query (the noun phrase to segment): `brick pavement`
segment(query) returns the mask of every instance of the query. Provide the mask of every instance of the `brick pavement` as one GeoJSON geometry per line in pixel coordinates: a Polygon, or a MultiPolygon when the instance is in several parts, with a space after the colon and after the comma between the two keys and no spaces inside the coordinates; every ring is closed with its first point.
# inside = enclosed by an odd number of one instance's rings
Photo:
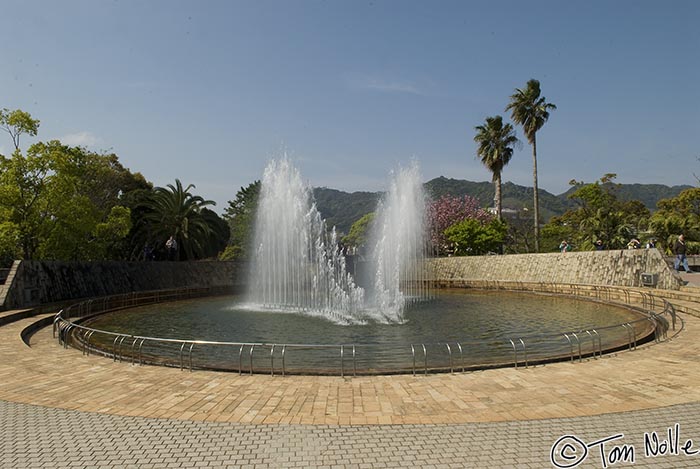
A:
{"type": "MultiPolygon", "coordinates": [[[[649,410],[587,417],[487,423],[423,425],[276,425],[227,423],[133,417],[73,411],[0,401],[0,468],[46,468],[69,467],[94,468],[192,468],[206,467],[277,468],[300,467],[371,468],[397,467],[451,468],[508,467],[533,468],[555,467],[550,463],[551,447],[564,435],[576,436],[560,443],[587,444],[620,434],[625,436],[603,445],[606,464],[610,465],[622,445],[633,448],[634,467],[672,468],[698,467],[700,456],[683,455],[682,446],[691,437],[694,441],[693,452],[700,448],[700,402],[649,410]],[[645,454],[644,434],[657,432],[660,443],[677,422],[679,426],[679,455],[671,455],[672,447],[655,458],[645,454]]],[[[605,467],[600,455],[601,445],[593,445],[578,467],[605,467]]],[[[617,462],[616,467],[632,467],[629,457],[626,462],[617,462]]],[[[566,453],[581,458],[583,451],[566,453]]]]}
{"type": "MultiPolygon", "coordinates": [[[[201,371],[192,373],[166,368],[133,366],[59,347],[50,336],[50,330],[41,330],[32,340],[32,349],[21,344],[19,332],[30,320],[0,327],[0,467],[528,467],[550,467],[550,448],[562,435],[573,434],[578,438],[564,441],[561,446],[571,458],[577,445],[623,433],[625,437],[605,445],[614,457],[623,455],[618,444],[634,450],[636,467],[697,467],[696,456],[645,457],[644,432],[655,432],[664,439],[668,428],[680,423],[680,447],[689,437],[700,442],[700,387],[696,372],[700,358],[700,320],[686,315],[685,331],[671,341],[579,364],[561,363],[522,369],[505,369],[453,375],[368,377],[345,379],[334,377],[291,377],[247,376],[201,371]]],[[[603,467],[598,446],[593,445],[581,467],[603,467]]]]}

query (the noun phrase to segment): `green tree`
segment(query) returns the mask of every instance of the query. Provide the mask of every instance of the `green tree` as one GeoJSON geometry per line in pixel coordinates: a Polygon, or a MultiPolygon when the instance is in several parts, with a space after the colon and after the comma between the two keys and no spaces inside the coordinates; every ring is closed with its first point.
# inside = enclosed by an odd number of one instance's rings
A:
{"type": "Polygon", "coordinates": [[[372,212],[365,215],[359,219],[351,226],[349,234],[342,239],[343,244],[349,247],[363,247],[368,241],[368,237],[370,234],[372,224],[376,217],[376,212],[372,212]]]}
{"type": "Polygon", "coordinates": [[[202,254],[204,258],[216,258],[227,246],[230,236],[230,229],[228,223],[214,211],[204,207],[201,211],[201,215],[211,230],[210,231],[209,239],[205,244],[205,248],[203,254],[202,254]]]}
{"type": "MultiPolygon", "coordinates": [[[[654,235],[660,242],[660,248],[665,248],[668,253],[680,233],[684,234],[690,248],[695,241],[700,241],[700,188],[692,188],[683,191],[676,197],[668,199],[663,199],[657,203],[658,210],[651,217],[649,225],[654,235]]],[[[693,254],[696,249],[690,249],[693,254]]]]}
{"type": "Polygon", "coordinates": [[[445,230],[445,235],[454,247],[454,254],[459,256],[470,255],[480,255],[498,252],[504,241],[507,233],[507,226],[502,221],[495,219],[484,225],[476,219],[470,218],[453,225],[445,230]]]}
{"type": "Polygon", "coordinates": [[[4,130],[10,134],[15,150],[20,150],[20,139],[21,135],[25,134],[36,137],[40,121],[32,118],[30,114],[21,110],[10,110],[5,108],[0,111],[0,129],[4,130]]]}
{"type": "Polygon", "coordinates": [[[140,229],[144,231],[146,240],[153,246],[162,246],[170,236],[174,236],[178,244],[179,258],[185,260],[199,259],[205,257],[209,251],[214,229],[210,219],[203,215],[202,211],[205,207],[216,205],[213,201],[204,199],[200,196],[194,194],[190,191],[196,187],[191,184],[185,188],[177,178],[174,185],[168,184],[166,188],[156,187],[149,198],[143,204],[146,209],[140,221],[140,229]]]}
{"type": "Polygon", "coordinates": [[[543,229],[542,246],[548,250],[554,250],[562,239],[567,239],[576,249],[583,250],[593,249],[593,244],[599,238],[608,249],[623,249],[631,239],[639,236],[647,227],[649,218],[649,211],[640,201],[620,201],[616,194],[616,186],[611,182],[616,178],[616,174],[606,174],[598,181],[589,184],[573,180],[569,183],[578,188],[568,196],[577,204],[577,208],[568,211],[559,217],[553,217],[543,229]]]}
{"type": "Polygon", "coordinates": [[[125,234],[124,217],[130,212],[120,204],[125,188],[123,184],[114,183],[116,176],[112,168],[116,157],[96,154],[79,147],[68,147],[55,140],[46,143],[40,142],[29,147],[25,155],[17,148],[11,158],[0,157],[0,223],[3,227],[5,243],[12,238],[16,243],[15,254],[24,258],[65,259],[87,260],[109,258],[111,247],[117,242],[115,238],[123,238],[125,234]]]}
{"type": "Polygon", "coordinates": [[[510,96],[510,101],[505,110],[510,110],[512,121],[523,127],[524,133],[533,150],[533,198],[535,238],[535,250],[539,252],[539,207],[537,161],[537,153],[536,134],[549,119],[549,110],[556,110],[556,105],[546,102],[546,97],[541,97],[540,82],[531,78],[523,89],[516,89],[514,94],[510,96]]]}
{"type": "Polygon", "coordinates": [[[0,157],[0,223],[4,225],[5,239],[15,239],[18,247],[14,251],[25,259],[33,259],[47,228],[47,219],[45,215],[51,213],[50,207],[52,202],[48,194],[50,193],[51,167],[48,155],[31,150],[26,157],[17,149],[11,158],[0,157]]]}
{"type": "Polygon", "coordinates": [[[502,201],[501,188],[502,184],[501,177],[504,168],[509,162],[513,154],[513,146],[518,143],[514,130],[512,125],[508,123],[504,124],[501,116],[496,116],[492,117],[487,117],[484,124],[475,127],[477,133],[473,140],[478,144],[477,154],[481,161],[492,173],[492,182],[494,183],[495,195],[494,199],[497,218],[502,220],[502,201]]]}
{"type": "Polygon", "coordinates": [[[255,225],[255,220],[261,185],[261,181],[257,180],[247,186],[239,189],[234,200],[228,202],[229,206],[224,210],[224,218],[228,223],[231,235],[227,246],[220,258],[223,260],[248,259],[253,240],[255,225]]]}

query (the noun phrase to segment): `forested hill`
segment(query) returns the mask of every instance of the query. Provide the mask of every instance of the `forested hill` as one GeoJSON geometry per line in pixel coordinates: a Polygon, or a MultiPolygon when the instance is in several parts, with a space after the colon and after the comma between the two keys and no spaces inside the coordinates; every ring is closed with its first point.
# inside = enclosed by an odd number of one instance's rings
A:
{"type": "Polygon", "coordinates": [[[333,189],[324,188],[314,188],[313,193],[317,207],[321,215],[326,221],[328,228],[335,226],[337,231],[344,234],[348,233],[353,223],[366,214],[376,210],[377,203],[382,194],[379,192],[357,192],[349,193],[333,189]]]}
{"type": "MultiPolygon", "coordinates": [[[[659,200],[676,197],[680,192],[693,187],[688,185],[673,186],[671,187],[665,185],[655,184],[614,184],[614,191],[620,200],[639,200],[648,208],[652,211],[656,209],[656,205],[659,200]]],[[[566,197],[576,189],[572,188],[559,197],[566,197]]]]}
{"type": "MultiPolygon", "coordinates": [[[[478,199],[482,207],[493,207],[494,191],[494,184],[490,182],[476,182],[447,178],[441,176],[425,183],[426,192],[434,199],[446,194],[457,196],[469,195],[478,199]]],[[[503,208],[507,208],[520,210],[525,207],[532,208],[533,191],[532,187],[521,186],[507,181],[502,186],[502,196],[503,208]]],[[[540,214],[542,219],[546,221],[553,216],[560,215],[575,205],[565,197],[554,195],[540,188],[539,192],[540,214]]]]}
{"type": "MultiPolygon", "coordinates": [[[[316,188],[313,190],[318,210],[329,226],[335,226],[338,232],[347,234],[353,223],[364,215],[375,210],[382,192],[356,192],[350,193],[328,188],[316,188]]],[[[424,186],[428,195],[434,199],[444,195],[462,196],[467,195],[477,198],[483,207],[493,206],[494,186],[492,182],[475,182],[442,177],[438,177],[427,182],[424,186]]],[[[654,210],[659,200],[677,196],[682,191],[692,187],[687,185],[671,187],[657,184],[614,184],[614,190],[620,200],[640,200],[649,210],[654,210]]],[[[572,187],[569,191],[559,195],[552,194],[540,188],[540,209],[542,220],[546,222],[553,216],[560,215],[576,205],[567,197],[576,189],[572,187]]],[[[503,193],[503,207],[513,209],[531,208],[533,195],[532,187],[522,186],[507,181],[502,187],[503,193]]]]}

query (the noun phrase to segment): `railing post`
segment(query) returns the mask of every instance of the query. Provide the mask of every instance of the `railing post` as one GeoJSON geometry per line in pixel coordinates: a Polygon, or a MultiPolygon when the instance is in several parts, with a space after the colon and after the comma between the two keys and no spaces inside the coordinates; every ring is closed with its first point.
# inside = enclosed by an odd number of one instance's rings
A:
{"type": "Polygon", "coordinates": [[[463,350],[461,345],[458,341],[456,344],[459,350],[461,363],[463,374],[465,371],[465,366],[464,361],[463,350]]]}
{"type": "Polygon", "coordinates": [[[517,357],[517,352],[515,344],[513,340],[512,339],[508,339],[510,342],[512,346],[514,354],[514,366],[517,370],[517,362],[518,364],[517,357]]]}
{"type": "Polygon", "coordinates": [[[357,370],[356,369],[356,348],[354,343],[352,346],[353,368],[353,377],[356,377],[357,370]]]}
{"type": "Polygon", "coordinates": [[[113,343],[113,361],[116,362],[117,358],[117,342],[120,336],[118,335],[117,335],[114,340],[113,343]]]}
{"type": "Polygon", "coordinates": [[[180,349],[180,370],[182,371],[184,368],[184,348],[186,344],[187,343],[183,341],[181,346],[180,349]]]}
{"type": "Polygon", "coordinates": [[[450,343],[447,343],[445,344],[448,352],[450,365],[450,372],[453,373],[454,373],[453,364],[452,354],[450,345],[448,344],[450,343]]]}
{"type": "Polygon", "coordinates": [[[411,348],[413,367],[412,369],[413,373],[414,378],[416,375],[416,363],[415,348],[413,344],[411,344],[411,348]]]}
{"type": "Polygon", "coordinates": [[[285,376],[286,370],[285,365],[285,361],[286,343],[282,348],[282,376],[285,376]]]}
{"type": "Polygon", "coordinates": [[[523,348],[523,351],[525,363],[526,368],[528,368],[528,360],[526,348],[525,344],[522,338],[519,339],[519,340],[523,348]]]}
{"type": "Polygon", "coordinates": [[[582,355],[581,346],[581,342],[577,334],[573,332],[570,334],[576,339],[578,347],[579,357],[579,362],[582,362],[582,355]]]}
{"type": "Polygon", "coordinates": [[[275,344],[273,344],[271,348],[270,357],[271,369],[270,367],[271,372],[271,376],[274,376],[274,354],[275,344]]]}
{"type": "Polygon", "coordinates": [[[567,340],[570,346],[570,353],[571,361],[573,364],[574,360],[574,356],[573,345],[571,340],[568,334],[565,333],[564,336],[567,340]]]}

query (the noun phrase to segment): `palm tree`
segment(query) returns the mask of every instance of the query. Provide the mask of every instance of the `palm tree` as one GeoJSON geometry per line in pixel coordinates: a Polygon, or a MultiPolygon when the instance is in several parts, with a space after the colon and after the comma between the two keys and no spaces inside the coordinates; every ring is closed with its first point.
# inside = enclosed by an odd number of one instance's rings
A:
{"type": "Polygon", "coordinates": [[[185,189],[177,178],[175,186],[168,184],[166,188],[156,187],[149,199],[142,204],[147,211],[142,218],[148,241],[159,245],[165,242],[170,236],[174,236],[180,251],[179,258],[194,259],[202,256],[206,253],[214,231],[209,218],[203,211],[206,206],[215,205],[214,201],[204,199],[200,196],[194,195],[189,191],[196,187],[190,183],[185,189]]]}
{"type": "Polygon", "coordinates": [[[492,117],[487,117],[484,125],[475,126],[477,133],[473,140],[478,144],[477,155],[481,158],[481,162],[492,172],[492,180],[495,186],[495,195],[494,199],[497,217],[501,219],[502,204],[501,183],[501,174],[503,169],[509,162],[513,154],[513,146],[519,142],[515,134],[513,126],[509,123],[503,124],[503,120],[501,116],[496,116],[492,117]]]}
{"type": "Polygon", "coordinates": [[[527,138],[533,149],[533,173],[534,207],[535,250],[539,252],[539,208],[537,174],[537,164],[536,133],[547,121],[549,117],[549,111],[556,109],[556,105],[546,102],[546,97],[540,97],[540,81],[531,78],[527,83],[524,89],[516,89],[514,94],[510,96],[510,102],[505,110],[511,110],[511,117],[514,123],[521,125],[527,138]]]}

